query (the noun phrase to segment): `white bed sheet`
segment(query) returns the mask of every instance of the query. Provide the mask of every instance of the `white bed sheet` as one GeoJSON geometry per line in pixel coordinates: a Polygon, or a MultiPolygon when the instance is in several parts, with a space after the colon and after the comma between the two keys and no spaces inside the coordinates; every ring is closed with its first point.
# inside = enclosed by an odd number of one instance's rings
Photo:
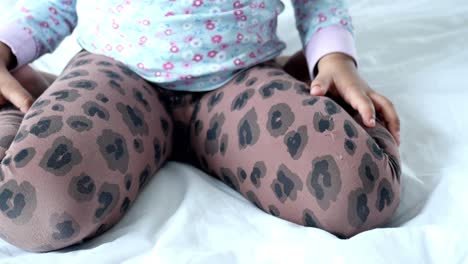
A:
{"type": "MultiPolygon", "coordinates": [[[[121,222],[108,232],[91,241],[62,251],[43,254],[35,254],[19,250],[0,240],[0,263],[242,263],[468,263],[468,208],[466,196],[468,181],[468,104],[468,16],[468,2],[460,0],[442,1],[418,0],[408,1],[404,0],[384,1],[356,0],[350,3],[356,30],[360,70],[373,87],[392,99],[398,109],[402,123],[403,194],[401,204],[389,227],[362,233],[348,240],[341,240],[318,229],[301,227],[263,213],[238,194],[201,171],[180,163],[170,162],[158,172],[121,222]]],[[[72,39],[67,39],[55,54],[44,56],[35,66],[58,73],[77,48],[72,39]]],[[[285,53],[291,53],[300,48],[297,35],[289,29],[293,20],[291,7],[287,2],[287,10],[280,18],[280,35],[290,44],[285,53]]],[[[11,0],[2,0],[1,5],[11,0]]]]}

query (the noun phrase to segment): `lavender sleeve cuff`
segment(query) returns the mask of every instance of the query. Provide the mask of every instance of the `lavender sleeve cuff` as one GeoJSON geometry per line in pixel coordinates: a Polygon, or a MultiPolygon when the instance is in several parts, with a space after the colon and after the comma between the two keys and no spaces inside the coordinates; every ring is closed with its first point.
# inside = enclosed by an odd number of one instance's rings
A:
{"type": "Polygon", "coordinates": [[[17,62],[16,66],[13,70],[18,68],[33,61],[36,56],[36,47],[35,42],[31,35],[25,30],[17,23],[13,22],[14,23],[8,24],[0,29],[0,41],[9,46],[13,53],[16,57],[17,62]]]}
{"type": "Polygon", "coordinates": [[[357,54],[354,39],[352,35],[348,30],[341,26],[337,25],[333,25],[323,28],[315,33],[305,46],[305,54],[309,69],[310,76],[312,80],[315,78],[316,71],[315,70],[317,64],[320,59],[326,55],[332,53],[343,53],[353,58],[357,66],[357,54]]]}

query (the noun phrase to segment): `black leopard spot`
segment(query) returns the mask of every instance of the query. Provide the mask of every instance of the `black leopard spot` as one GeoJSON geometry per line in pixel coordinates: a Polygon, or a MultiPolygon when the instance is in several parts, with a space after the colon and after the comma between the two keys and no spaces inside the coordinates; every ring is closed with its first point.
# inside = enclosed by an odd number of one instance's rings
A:
{"type": "Polygon", "coordinates": [[[308,95],[310,94],[310,90],[309,90],[307,85],[301,82],[296,82],[294,85],[294,90],[295,90],[297,94],[304,95],[308,95]]]}
{"type": "Polygon", "coordinates": [[[339,168],[334,158],[330,154],[325,156],[319,157],[312,161],[312,171],[309,172],[307,180],[307,186],[309,191],[316,199],[319,205],[323,210],[327,210],[330,206],[331,201],[336,201],[337,197],[341,190],[342,184],[341,176],[339,168]]]}
{"type": "Polygon", "coordinates": [[[47,99],[42,99],[44,100],[37,100],[32,104],[30,109],[33,110],[31,109],[37,110],[35,109],[40,109],[50,104],[51,101],[47,99]]]}
{"type": "Polygon", "coordinates": [[[123,214],[127,212],[130,206],[131,202],[132,201],[128,198],[130,197],[125,197],[124,201],[123,201],[121,206],[120,209],[120,213],[123,214]]]}
{"type": "Polygon", "coordinates": [[[114,64],[106,61],[100,61],[96,63],[96,65],[108,67],[111,66],[115,65],[114,64]]]}
{"type": "Polygon", "coordinates": [[[70,79],[78,77],[88,76],[89,74],[89,72],[85,70],[83,70],[79,69],[81,70],[75,70],[68,73],[60,78],[59,81],[67,80],[70,79]]]}
{"type": "Polygon", "coordinates": [[[240,72],[239,73],[234,82],[236,83],[234,84],[240,84],[248,78],[248,72],[249,71],[245,70],[240,72]]]}
{"type": "Polygon", "coordinates": [[[219,150],[219,138],[221,134],[222,130],[222,126],[224,125],[225,119],[224,114],[222,113],[217,113],[211,118],[209,127],[207,131],[206,132],[205,149],[205,153],[210,155],[212,156],[218,152],[219,150]]]}
{"type": "Polygon", "coordinates": [[[73,68],[89,64],[92,62],[92,59],[84,59],[76,61],[71,65],[71,68],[73,68]]]}
{"type": "Polygon", "coordinates": [[[273,70],[275,71],[271,71],[267,73],[267,76],[280,76],[285,75],[285,72],[284,72],[280,70],[273,70]]]}
{"type": "Polygon", "coordinates": [[[52,110],[59,112],[63,112],[64,110],[64,106],[60,104],[56,104],[52,106],[52,110]]]}
{"type": "Polygon", "coordinates": [[[138,138],[135,138],[133,141],[133,145],[136,152],[139,153],[143,153],[144,151],[144,147],[142,139],[138,138]]]}
{"type": "Polygon", "coordinates": [[[348,211],[347,215],[348,221],[352,226],[358,228],[363,225],[366,221],[370,213],[370,210],[368,206],[368,198],[365,192],[361,189],[357,189],[349,193],[348,200],[348,211]]]}
{"type": "Polygon", "coordinates": [[[144,107],[147,112],[151,112],[151,108],[149,103],[140,91],[134,88],[133,91],[133,96],[136,100],[138,102],[144,107]]]}
{"type": "Polygon", "coordinates": [[[4,159],[2,161],[2,165],[7,166],[11,163],[11,157],[4,157],[4,159]]]}
{"type": "Polygon", "coordinates": [[[131,174],[126,174],[124,178],[124,182],[126,190],[129,191],[131,187],[132,183],[132,178],[133,178],[131,174]]]}
{"type": "Polygon", "coordinates": [[[276,217],[279,217],[280,216],[280,212],[278,208],[276,206],[272,205],[271,205],[268,207],[269,209],[270,214],[276,217]]]}
{"type": "Polygon", "coordinates": [[[101,154],[106,161],[108,168],[114,171],[118,170],[122,173],[124,173],[128,170],[129,158],[128,150],[126,140],[122,135],[113,131],[109,129],[104,129],[101,135],[97,137],[97,142],[101,154]]]}
{"type": "Polygon", "coordinates": [[[68,86],[72,88],[84,89],[89,90],[93,90],[98,86],[97,82],[89,80],[79,80],[77,81],[72,81],[68,83],[68,86]]]}
{"type": "Polygon", "coordinates": [[[303,187],[303,184],[299,176],[291,171],[285,164],[281,164],[278,169],[276,173],[276,177],[271,184],[271,188],[280,202],[283,203],[289,198],[291,201],[295,201],[297,199],[297,195],[298,191],[302,191],[303,187]]]}
{"type": "Polygon", "coordinates": [[[54,96],[56,101],[60,101],[73,102],[78,98],[81,96],[77,90],[67,89],[63,90],[61,90],[51,93],[51,96],[54,96]]]}
{"type": "Polygon", "coordinates": [[[110,117],[109,112],[103,107],[92,101],[88,101],[82,105],[83,112],[87,115],[91,117],[97,117],[104,120],[109,121],[110,117]]]}
{"type": "Polygon", "coordinates": [[[237,175],[241,183],[243,183],[247,177],[247,173],[243,168],[239,167],[237,169],[237,175]]]}
{"type": "Polygon", "coordinates": [[[304,226],[308,227],[319,228],[320,226],[320,224],[314,213],[310,210],[309,209],[305,209],[303,212],[303,216],[302,218],[304,226]]]}
{"type": "Polygon", "coordinates": [[[154,138],[153,143],[154,157],[154,161],[156,166],[160,165],[161,160],[162,156],[162,150],[161,143],[158,138],[154,138]]]}
{"type": "Polygon", "coordinates": [[[130,131],[134,136],[141,135],[141,136],[148,135],[148,125],[146,121],[145,120],[144,115],[136,106],[134,107],[120,103],[118,103],[117,106],[118,111],[121,113],[122,119],[125,123],[129,129],[130,131]]]}
{"type": "Polygon", "coordinates": [[[44,111],[45,110],[41,109],[39,110],[38,110],[25,116],[24,120],[28,120],[33,118],[43,113],[44,111]]]}
{"type": "Polygon", "coordinates": [[[270,135],[274,137],[278,137],[285,134],[286,132],[293,123],[295,119],[295,115],[292,111],[289,105],[285,103],[280,103],[272,106],[268,112],[267,127],[268,132],[269,131],[270,135]]]}
{"type": "Polygon", "coordinates": [[[96,187],[94,179],[90,176],[84,173],[80,173],[82,174],[78,176],[74,176],[70,181],[68,188],[68,194],[75,200],[79,202],[91,201],[94,197],[95,191],[96,191],[96,187]]]}
{"type": "Polygon", "coordinates": [[[357,147],[355,143],[351,140],[349,139],[345,139],[344,146],[345,149],[348,154],[353,155],[354,155],[355,152],[357,147]]]}
{"type": "Polygon", "coordinates": [[[247,87],[249,87],[256,83],[258,80],[258,78],[254,77],[250,79],[245,83],[246,88],[247,87]]]}
{"type": "Polygon", "coordinates": [[[396,176],[397,181],[400,182],[401,173],[401,169],[399,160],[396,156],[389,154],[388,156],[390,167],[392,171],[392,178],[393,180],[396,176]]]}
{"type": "Polygon", "coordinates": [[[66,123],[69,124],[67,125],[73,129],[78,132],[88,131],[92,129],[93,128],[93,124],[91,120],[84,116],[71,116],[67,119],[66,123]]]}
{"type": "Polygon", "coordinates": [[[379,179],[380,175],[379,169],[377,165],[372,159],[371,155],[367,153],[365,153],[362,158],[361,163],[358,169],[360,179],[361,179],[363,186],[363,190],[367,193],[371,192],[374,188],[376,181],[379,179]]]}
{"type": "Polygon", "coordinates": [[[98,71],[102,73],[104,73],[107,78],[115,80],[122,81],[124,80],[121,75],[111,70],[107,69],[99,69],[98,71]]]}
{"type": "Polygon", "coordinates": [[[284,91],[290,89],[292,85],[293,84],[289,81],[281,79],[277,79],[270,82],[260,87],[259,92],[261,96],[265,99],[270,97],[276,92],[273,90],[284,91]]]}
{"type": "Polygon", "coordinates": [[[168,120],[164,119],[166,118],[161,117],[160,120],[160,124],[164,135],[166,138],[169,134],[169,124],[168,120]]]}
{"type": "Polygon", "coordinates": [[[194,124],[195,133],[195,137],[196,136],[198,137],[203,129],[203,124],[202,120],[196,120],[194,124]]]}
{"type": "Polygon", "coordinates": [[[235,97],[231,104],[231,111],[240,110],[246,105],[248,100],[254,95],[255,91],[254,89],[247,89],[235,97]]]}
{"type": "Polygon", "coordinates": [[[221,170],[221,174],[220,176],[221,180],[234,190],[239,191],[240,189],[237,179],[232,171],[228,168],[221,167],[220,172],[221,170]]]}
{"type": "Polygon", "coordinates": [[[342,111],[341,110],[337,104],[331,100],[325,100],[325,110],[329,115],[333,115],[338,113],[342,111]]]}
{"type": "Polygon", "coordinates": [[[369,149],[374,157],[379,160],[383,160],[384,154],[382,149],[377,144],[373,138],[369,138],[366,143],[369,149]]]}
{"type": "Polygon", "coordinates": [[[358,132],[356,128],[353,124],[354,123],[348,120],[345,120],[344,123],[344,128],[346,135],[350,138],[358,138],[358,132]]]}
{"type": "Polygon", "coordinates": [[[142,189],[147,183],[150,177],[151,169],[149,165],[146,165],[146,166],[140,174],[139,177],[139,183],[138,190],[141,191],[142,189]]]}
{"type": "Polygon", "coordinates": [[[126,94],[124,89],[123,89],[119,83],[114,80],[109,80],[108,82],[108,86],[112,88],[112,89],[117,91],[119,94],[124,95],[126,94]]]}
{"type": "Polygon", "coordinates": [[[302,101],[302,105],[307,106],[312,106],[319,101],[319,97],[313,97],[305,99],[302,101]]]}
{"type": "Polygon", "coordinates": [[[16,154],[13,159],[17,168],[21,168],[24,167],[32,160],[36,153],[36,150],[33,148],[26,148],[24,149],[23,149],[16,154]]]}
{"type": "Polygon", "coordinates": [[[304,149],[307,145],[308,139],[307,126],[300,126],[297,131],[291,131],[286,134],[283,141],[284,143],[287,147],[288,152],[290,155],[294,160],[298,160],[301,156],[304,149]]]}
{"type": "Polygon", "coordinates": [[[244,149],[248,147],[246,146],[251,146],[255,145],[259,138],[260,134],[260,128],[257,121],[257,114],[255,108],[251,108],[242,118],[239,122],[237,127],[238,135],[239,149],[244,149]]]}
{"type": "Polygon", "coordinates": [[[50,225],[53,231],[51,235],[54,240],[65,241],[69,241],[77,237],[80,232],[80,227],[78,223],[74,219],[72,216],[65,212],[61,213],[53,213],[50,217],[50,225]]]}
{"type": "Polygon", "coordinates": [[[36,193],[36,189],[32,186],[30,182],[26,181],[21,182],[19,186],[17,181],[12,179],[5,183],[1,185],[0,190],[0,207],[1,213],[12,221],[17,225],[23,225],[27,223],[32,217],[35,211],[37,206],[36,193]]]}
{"type": "Polygon", "coordinates": [[[101,93],[99,93],[96,95],[96,99],[103,103],[105,103],[109,102],[109,98],[105,95],[101,93]]]}
{"type": "Polygon", "coordinates": [[[224,95],[224,92],[220,91],[222,92],[216,92],[212,95],[210,97],[207,102],[208,113],[209,112],[211,112],[215,105],[219,104],[221,101],[224,95]]]}
{"type": "Polygon", "coordinates": [[[45,138],[50,136],[51,135],[60,131],[63,125],[62,118],[61,116],[49,116],[47,117],[42,117],[38,122],[31,126],[30,130],[30,134],[32,134],[40,138],[45,138]]]}
{"type": "Polygon", "coordinates": [[[110,214],[115,207],[118,201],[119,201],[120,193],[119,185],[107,183],[103,183],[100,188],[98,192],[98,201],[100,205],[95,211],[94,218],[94,222],[101,222],[106,216],[110,214]]]}
{"type": "Polygon", "coordinates": [[[116,66],[120,69],[122,73],[128,77],[129,77],[135,80],[140,80],[141,78],[141,77],[131,70],[129,69],[125,66],[120,64],[116,64],[116,66]]]}
{"type": "Polygon", "coordinates": [[[250,179],[252,183],[256,188],[260,188],[261,184],[261,178],[265,177],[266,173],[266,167],[264,162],[263,161],[259,161],[255,163],[254,166],[250,175],[250,179]]]}
{"type": "Polygon", "coordinates": [[[329,116],[325,116],[321,114],[323,113],[317,112],[314,115],[313,121],[315,130],[318,132],[322,133],[328,130],[328,131],[332,131],[334,128],[334,123],[333,119],[329,116]]]}
{"type": "Polygon", "coordinates": [[[61,136],[54,140],[52,147],[47,150],[40,162],[39,166],[45,170],[57,176],[63,176],[67,174],[75,165],[80,164],[82,160],[82,156],[78,149],[74,148],[72,141],[63,136],[61,136]]]}
{"type": "Polygon", "coordinates": [[[263,210],[263,209],[262,205],[260,201],[253,191],[247,191],[246,194],[247,199],[253,203],[257,208],[258,206],[258,208],[263,210]]]}
{"type": "MultiPolygon", "coordinates": [[[[15,135],[6,135],[0,139],[0,147],[5,148],[3,149],[8,149],[13,141],[14,140],[16,141],[15,135]]],[[[21,137],[25,136],[26,135],[22,134],[21,137]]]]}
{"type": "Polygon", "coordinates": [[[226,152],[228,145],[228,136],[227,134],[223,134],[221,138],[220,145],[220,150],[219,148],[220,153],[224,156],[226,152]]]}
{"type": "Polygon", "coordinates": [[[376,209],[380,212],[382,212],[383,211],[385,207],[389,207],[392,203],[394,200],[394,195],[391,184],[390,183],[387,179],[383,178],[379,185],[377,189],[377,199],[375,205],[376,209]]]}

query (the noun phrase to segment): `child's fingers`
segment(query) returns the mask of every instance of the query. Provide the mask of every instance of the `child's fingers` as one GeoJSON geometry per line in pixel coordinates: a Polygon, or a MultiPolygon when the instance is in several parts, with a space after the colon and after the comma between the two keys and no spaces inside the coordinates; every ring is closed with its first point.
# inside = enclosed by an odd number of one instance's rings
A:
{"type": "Polygon", "coordinates": [[[375,110],[374,105],[371,99],[366,95],[362,89],[356,86],[352,86],[347,89],[346,94],[343,94],[343,98],[356,110],[359,112],[362,118],[365,125],[369,127],[375,127],[375,110]]]}
{"type": "Polygon", "coordinates": [[[393,137],[396,139],[398,145],[400,145],[400,121],[398,115],[394,106],[392,102],[385,97],[379,94],[373,92],[368,95],[374,103],[376,110],[382,113],[385,120],[388,125],[388,128],[393,137]]]}
{"type": "Polygon", "coordinates": [[[330,88],[332,81],[332,77],[328,75],[319,73],[317,76],[312,82],[310,86],[310,94],[312,95],[319,96],[323,96],[327,93],[330,88]]]}
{"type": "Polygon", "coordinates": [[[25,90],[11,74],[5,69],[0,67],[0,93],[4,98],[12,103],[17,107],[24,113],[27,111],[34,101],[33,97],[31,96],[29,92],[25,90]]]}

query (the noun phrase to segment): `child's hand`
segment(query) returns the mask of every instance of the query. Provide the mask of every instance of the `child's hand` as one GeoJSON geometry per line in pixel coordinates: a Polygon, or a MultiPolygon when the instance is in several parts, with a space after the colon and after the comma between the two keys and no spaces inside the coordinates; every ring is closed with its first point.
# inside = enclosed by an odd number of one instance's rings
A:
{"type": "Polygon", "coordinates": [[[11,60],[13,55],[8,47],[4,44],[0,42],[0,106],[4,104],[8,101],[12,103],[17,107],[24,113],[27,111],[34,101],[33,97],[31,95],[11,74],[8,70],[7,67],[11,60]]]}
{"type": "Polygon", "coordinates": [[[322,96],[329,93],[341,96],[346,102],[359,112],[363,119],[365,124],[369,127],[375,127],[375,122],[376,110],[382,114],[389,130],[399,145],[400,143],[400,121],[392,102],[385,97],[377,93],[372,89],[368,85],[360,76],[352,58],[344,54],[338,53],[334,53],[326,56],[321,59],[318,64],[318,74],[311,84],[311,95],[322,96]]]}

